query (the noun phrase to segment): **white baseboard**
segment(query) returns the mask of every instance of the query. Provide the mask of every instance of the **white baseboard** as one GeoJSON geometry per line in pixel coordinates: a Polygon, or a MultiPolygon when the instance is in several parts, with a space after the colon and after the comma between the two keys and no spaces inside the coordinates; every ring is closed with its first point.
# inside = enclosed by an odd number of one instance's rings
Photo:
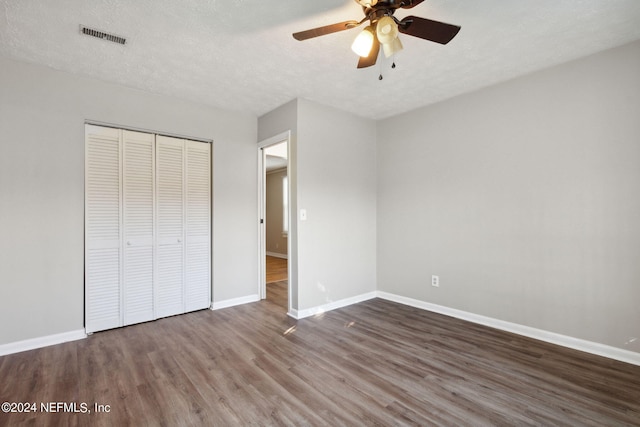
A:
{"type": "Polygon", "coordinates": [[[449,316],[513,333],[562,346],[640,366],[640,353],[634,352],[598,343],[572,337],[522,325],[463,311],[389,293],[378,291],[377,296],[382,299],[449,316]]]}
{"type": "Polygon", "coordinates": [[[329,311],[344,307],[371,299],[376,298],[378,292],[375,291],[348,298],[303,310],[292,310],[287,314],[297,319],[302,319],[307,317],[319,315],[329,311]]]}
{"type": "Polygon", "coordinates": [[[251,295],[243,297],[230,299],[217,302],[214,302],[211,306],[211,310],[217,310],[235,306],[244,304],[257,302],[260,301],[260,296],[256,294],[255,295],[251,295]]]}
{"type": "Polygon", "coordinates": [[[266,255],[269,256],[284,259],[288,259],[288,255],[286,254],[279,253],[273,252],[268,252],[267,250],[266,255]]]}
{"type": "MultiPolygon", "coordinates": [[[[287,314],[296,319],[300,319],[321,314],[333,310],[375,298],[379,298],[409,306],[453,317],[505,331],[514,333],[558,345],[640,366],[640,353],[559,334],[510,322],[505,321],[418,300],[380,291],[376,291],[302,310],[291,309],[287,314]]],[[[0,345],[0,356],[12,354],[86,338],[87,336],[84,329],[72,331],[0,345]]],[[[216,302],[213,303],[211,309],[215,310],[261,301],[258,294],[216,302]]]]}
{"type": "Polygon", "coordinates": [[[77,330],[30,339],[21,341],[0,345],[0,356],[16,353],[68,342],[83,339],[87,337],[84,329],[77,330]]]}

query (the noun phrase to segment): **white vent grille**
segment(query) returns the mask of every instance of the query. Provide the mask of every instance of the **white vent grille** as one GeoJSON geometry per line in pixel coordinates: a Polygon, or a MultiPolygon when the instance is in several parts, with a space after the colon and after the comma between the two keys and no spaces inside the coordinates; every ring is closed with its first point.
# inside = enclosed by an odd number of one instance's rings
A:
{"type": "Polygon", "coordinates": [[[103,31],[87,27],[80,25],[80,32],[83,34],[116,43],[123,45],[126,43],[126,39],[123,37],[105,32],[103,31]]]}

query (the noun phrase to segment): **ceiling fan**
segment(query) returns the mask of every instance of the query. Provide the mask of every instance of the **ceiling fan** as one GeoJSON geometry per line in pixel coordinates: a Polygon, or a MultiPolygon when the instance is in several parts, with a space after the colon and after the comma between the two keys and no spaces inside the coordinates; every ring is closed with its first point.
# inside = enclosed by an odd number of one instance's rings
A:
{"type": "Polygon", "coordinates": [[[425,0],[354,0],[362,6],[365,17],[360,21],[351,20],[299,32],[293,34],[294,39],[301,41],[357,27],[369,20],[369,25],[356,37],[351,49],[360,56],[357,68],[363,68],[372,66],[376,63],[381,44],[386,57],[388,57],[402,49],[402,45],[398,37],[398,32],[442,44],[446,44],[456,36],[462,27],[415,16],[407,16],[400,21],[392,15],[398,8],[411,9],[425,0]]]}

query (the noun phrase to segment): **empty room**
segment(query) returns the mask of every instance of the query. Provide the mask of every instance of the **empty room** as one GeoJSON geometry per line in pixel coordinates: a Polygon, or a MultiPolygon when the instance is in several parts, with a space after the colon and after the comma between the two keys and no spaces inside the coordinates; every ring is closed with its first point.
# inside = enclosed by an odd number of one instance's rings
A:
{"type": "Polygon", "coordinates": [[[640,3],[635,0],[604,0],[519,2],[443,0],[202,1],[198,0],[0,1],[0,425],[164,425],[169,426],[216,425],[356,426],[361,425],[533,425],[640,426],[640,3]]]}

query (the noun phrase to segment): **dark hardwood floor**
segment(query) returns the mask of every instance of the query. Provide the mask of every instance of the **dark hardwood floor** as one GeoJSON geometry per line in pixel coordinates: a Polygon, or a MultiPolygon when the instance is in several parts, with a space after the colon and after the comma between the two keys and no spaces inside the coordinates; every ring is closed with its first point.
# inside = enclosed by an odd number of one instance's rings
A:
{"type": "Polygon", "coordinates": [[[610,360],[378,299],[372,300],[296,322],[282,311],[283,297],[274,292],[266,301],[215,311],[207,310],[95,334],[84,340],[0,357],[0,402],[37,402],[39,413],[0,413],[0,425],[121,426],[127,425],[206,426],[253,425],[317,425],[321,426],[394,425],[572,425],[611,426],[640,424],[640,367],[610,360]],[[44,402],[85,402],[92,413],[41,413],[39,405],[44,402]],[[110,412],[95,413],[94,403],[109,405],[110,412]]]}
{"type": "Polygon", "coordinates": [[[282,310],[286,311],[288,307],[287,301],[288,295],[288,280],[281,280],[281,281],[269,283],[266,284],[266,300],[281,307],[281,311],[282,310]]]}

